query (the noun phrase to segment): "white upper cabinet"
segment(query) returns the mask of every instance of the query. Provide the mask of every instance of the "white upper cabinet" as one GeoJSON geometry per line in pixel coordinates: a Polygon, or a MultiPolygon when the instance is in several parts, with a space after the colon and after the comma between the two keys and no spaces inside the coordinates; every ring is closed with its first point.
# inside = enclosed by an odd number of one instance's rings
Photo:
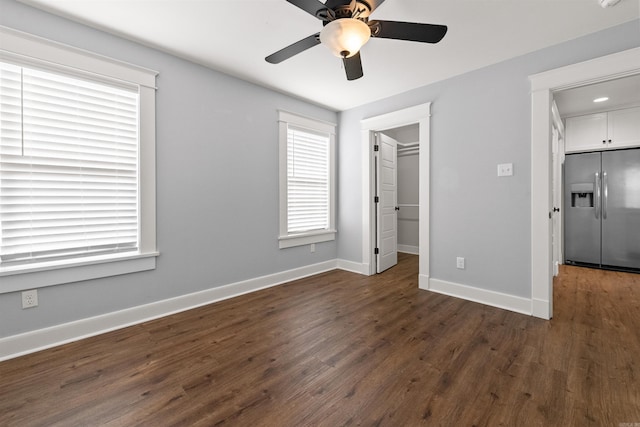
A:
{"type": "Polygon", "coordinates": [[[613,149],[640,146],[640,107],[631,108],[568,118],[566,120],[565,133],[566,131],[565,149],[566,153],[575,152],[613,149]]]}
{"type": "Polygon", "coordinates": [[[608,132],[607,127],[607,113],[598,113],[582,116],[572,117],[566,119],[565,128],[565,151],[570,152],[596,150],[606,149],[608,132]]]}
{"type": "Polygon", "coordinates": [[[608,136],[610,140],[608,148],[618,148],[636,146],[640,146],[640,107],[613,111],[608,113],[608,136]]]}

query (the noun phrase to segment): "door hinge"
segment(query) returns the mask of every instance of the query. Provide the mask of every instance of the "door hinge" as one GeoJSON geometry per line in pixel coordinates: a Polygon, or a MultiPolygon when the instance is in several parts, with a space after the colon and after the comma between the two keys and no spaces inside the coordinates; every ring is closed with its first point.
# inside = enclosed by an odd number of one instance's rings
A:
{"type": "Polygon", "coordinates": [[[374,151],[377,152],[379,151],[379,145],[374,145],[374,151]]]}
{"type": "Polygon", "coordinates": [[[375,255],[379,254],[379,248],[374,248],[374,253],[375,255]]]}
{"type": "Polygon", "coordinates": [[[374,203],[379,203],[379,198],[378,196],[374,196],[374,203]]]}

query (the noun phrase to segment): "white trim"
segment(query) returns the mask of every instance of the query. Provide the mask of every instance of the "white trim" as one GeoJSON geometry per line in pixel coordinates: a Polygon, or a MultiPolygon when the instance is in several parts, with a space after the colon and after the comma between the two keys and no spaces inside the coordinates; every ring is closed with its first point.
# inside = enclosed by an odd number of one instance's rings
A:
{"type": "Polygon", "coordinates": [[[318,243],[335,240],[336,230],[324,230],[320,232],[305,233],[296,235],[279,236],[279,249],[292,247],[305,245],[314,243],[318,243]]]}
{"type": "Polygon", "coordinates": [[[432,278],[428,281],[429,285],[428,290],[439,293],[479,303],[524,314],[531,315],[531,300],[529,299],[479,288],[432,278]]]}
{"type": "Polygon", "coordinates": [[[419,246],[409,245],[398,244],[397,247],[397,251],[399,252],[411,254],[415,255],[419,255],[419,246]]]}
{"type": "Polygon", "coordinates": [[[428,275],[420,274],[419,273],[418,280],[418,285],[419,289],[428,290],[429,288],[429,282],[430,278],[428,275]]]}
{"type": "Polygon", "coordinates": [[[302,127],[318,131],[334,134],[336,133],[337,124],[313,118],[306,117],[301,115],[283,110],[278,110],[278,120],[281,122],[290,123],[302,127]]]}
{"type": "Polygon", "coordinates": [[[532,311],[532,315],[544,319],[551,319],[552,315],[550,311],[550,306],[549,301],[544,300],[532,299],[531,303],[532,311]]]}
{"type": "Polygon", "coordinates": [[[26,265],[22,268],[1,268],[2,282],[0,286],[0,293],[11,292],[122,274],[147,270],[155,268],[157,255],[156,238],[156,138],[155,82],[158,72],[22,32],[8,27],[0,26],[0,56],[16,56],[25,61],[41,64],[60,72],[73,72],[79,75],[100,76],[106,81],[118,80],[131,86],[136,86],[139,94],[139,254],[114,257],[112,262],[105,263],[101,260],[89,264],[86,259],[70,260],[64,267],[57,265],[55,271],[34,271],[33,267],[26,265]]]}
{"type": "Polygon", "coordinates": [[[368,275],[375,274],[375,266],[373,252],[375,241],[373,237],[375,233],[375,206],[373,202],[374,180],[373,167],[373,132],[418,123],[419,127],[419,204],[420,208],[419,219],[419,274],[429,276],[429,250],[430,178],[429,168],[430,162],[430,120],[431,102],[361,120],[362,176],[362,264],[369,267],[368,275]]]}
{"type": "Polygon", "coordinates": [[[147,253],[121,254],[74,259],[72,263],[67,262],[63,263],[58,262],[42,263],[25,266],[17,271],[9,268],[0,271],[0,276],[3,282],[0,288],[0,294],[57,285],[94,279],[155,269],[156,265],[156,258],[159,253],[147,253]]]}
{"type": "Polygon", "coordinates": [[[365,264],[355,262],[342,259],[337,259],[337,268],[342,270],[360,274],[364,275],[368,275],[368,271],[369,266],[365,264]]]}
{"type": "MultiPolygon", "coordinates": [[[[552,97],[549,90],[543,90],[532,93],[532,129],[531,162],[531,266],[531,298],[541,301],[546,301],[548,306],[552,306],[552,282],[553,282],[551,237],[552,229],[552,224],[550,215],[552,206],[551,175],[552,170],[551,165],[551,103],[552,97]],[[537,127],[533,125],[536,115],[540,122],[537,127]],[[539,143],[535,141],[545,141],[539,143]]],[[[540,313],[534,312],[532,307],[533,316],[541,317],[540,313]]],[[[547,312],[553,312],[549,308],[547,312]]]]}
{"type": "Polygon", "coordinates": [[[638,74],[640,68],[636,65],[640,63],[640,47],[638,47],[586,61],[546,71],[529,76],[532,92],[545,89],[562,90],[586,85],[631,75],[638,74]]]}
{"type": "Polygon", "coordinates": [[[553,119],[553,122],[558,132],[560,140],[565,138],[565,131],[564,124],[561,117],[556,103],[554,99],[552,102],[551,111],[553,119]]]}
{"type": "Polygon", "coordinates": [[[0,26],[0,38],[2,42],[1,49],[26,59],[30,58],[39,63],[45,61],[58,67],[79,70],[83,73],[87,72],[110,79],[116,78],[126,82],[132,82],[155,89],[156,77],[159,72],[121,61],[91,52],[23,32],[4,26],[0,26]]]}
{"type": "Polygon", "coordinates": [[[222,286],[118,311],[7,337],[0,339],[0,361],[5,360],[111,331],[173,314],[219,301],[335,269],[341,264],[348,271],[355,271],[362,268],[356,263],[336,259],[222,286]]]}
{"type": "Polygon", "coordinates": [[[150,87],[140,86],[139,93],[139,129],[140,133],[139,156],[139,230],[140,236],[139,251],[144,254],[157,252],[156,233],[156,119],[156,91],[150,87]]]}
{"type": "Polygon", "coordinates": [[[531,311],[534,316],[549,320],[553,314],[553,268],[551,256],[551,227],[549,216],[551,205],[551,153],[552,93],[556,91],[640,73],[640,48],[635,48],[613,54],[529,76],[532,91],[531,96],[531,238],[531,311]]]}

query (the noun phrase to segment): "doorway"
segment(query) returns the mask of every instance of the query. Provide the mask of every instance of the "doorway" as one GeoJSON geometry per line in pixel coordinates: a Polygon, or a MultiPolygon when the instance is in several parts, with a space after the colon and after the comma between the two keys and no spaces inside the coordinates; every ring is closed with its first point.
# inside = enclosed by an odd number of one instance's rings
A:
{"type": "Polygon", "coordinates": [[[375,154],[374,149],[376,132],[412,125],[417,125],[418,133],[418,144],[419,192],[418,196],[419,216],[418,246],[419,250],[419,287],[428,290],[429,268],[429,207],[430,121],[430,115],[431,103],[427,103],[374,117],[368,118],[361,121],[361,144],[363,156],[362,173],[362,257],[365,271],[370,275],[375,274],[377,270],[375,253],[376,233],[375,180],[375,154]]]}
{"type": "Polygon", "coordinates": [[[571,163],[565,174],[564,217],[566,251],[564,261],[571,264],[586,264],[591,266],[626,270],[640,267],[637,245],[640,220],[635,223],[640,205],[629,198],[638,184],[636,149],[640,143],[640,73],[629,76],[554,92],[554,103],[561,118],[566,121],[568,137],[566,143],[567,161],[571,163]],[[597,184],[600,173],[602,186],[591,193],[577,193],[572,191],[585,182],[597,184]],[[585,159],[602,154],[595,163],[590,163],[585,159]],[[589,228],[593,231],[588,235],[583,231],[589,228]],[[592,213],[584,215],[589,209],[594,209],[592,213]],[[588,197],[596,197],[591,202],[588,197]]]}
{"type": "Polygon", "coordinates": [[[376,132],[376,140],[374,150],[375,178],[376,216],[376,246],[378,250],[375,258],[377,274],[395,265],[398,259],[398,253],[404,253],[419,255],[419,127],[416,123],[411,125],[376,132]]]}
{"type": "Polygon", "coordinates": [[[531,309],[532,315],[549,320],[553,314],[553,286],[552,215],[552,164],[551,160],[552,136],[552,117],[551,108],[554,92],[640,73],[640,48],[636,48],[529,76],[531,87],[531,110],[532,114],[531,133],[531,309]]]}

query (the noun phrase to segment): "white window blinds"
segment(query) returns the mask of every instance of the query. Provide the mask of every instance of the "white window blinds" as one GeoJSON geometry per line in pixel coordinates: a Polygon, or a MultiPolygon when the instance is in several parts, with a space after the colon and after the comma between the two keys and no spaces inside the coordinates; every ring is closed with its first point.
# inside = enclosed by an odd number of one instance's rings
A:
{"type": "Polygon", "coordinates": [[[329,229],[330,225],[330,138],[329,134],[289,125],[287,135],[287,229],[288,233],[297,233],[329,229]]]}
{"type": "Polygon", "coordinates": [[[0,262],[30,262],[134,250],[138,245],[138,93],[123,88],[0,62],[0,262]]]}

